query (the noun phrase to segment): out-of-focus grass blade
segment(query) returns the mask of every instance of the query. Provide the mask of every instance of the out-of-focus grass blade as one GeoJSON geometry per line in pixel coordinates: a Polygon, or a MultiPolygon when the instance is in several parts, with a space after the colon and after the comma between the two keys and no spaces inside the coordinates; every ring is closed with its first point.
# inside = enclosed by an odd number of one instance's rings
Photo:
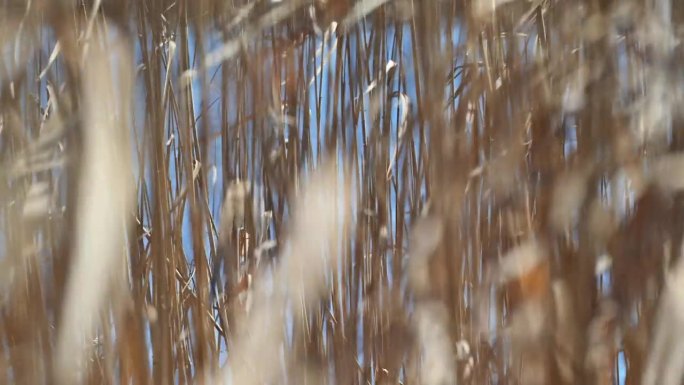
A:
{"type": "Polygon", "coordinates": [[[98,44],[92,44],[83,74],[84,99],[83,151],[78,194],[75,242],[71,251],[73,260],[66,289],[65,304],[59,332],[56,353],[56,373],[61,384],[77,383],[82,372],[88,341],[93,339],[100,313],[107,307],[113,286],[115,272],[122,270],[126,222],[129,217],[134,201],[130,159],[124,154],[131,154],[128,138],[127,115],[131,98],[133,63],[128,46],[119,40],[114,40],[109,48],[116,53],[116,63],[111,63],[109,53],[98,44]],[[113,71],[102,71],[109,67],[113,71]]]}

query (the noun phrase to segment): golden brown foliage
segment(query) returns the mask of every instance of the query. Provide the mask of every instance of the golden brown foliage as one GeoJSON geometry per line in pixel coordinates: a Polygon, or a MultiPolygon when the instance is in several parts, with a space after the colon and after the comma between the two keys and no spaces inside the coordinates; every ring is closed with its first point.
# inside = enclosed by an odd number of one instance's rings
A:
{"type": "Polygon", "coordinates": [[[137,0],[35,0],[0,2],[0,384],[202,384],[227,383],[426,384],[679,384],[684,374],[684,345],[676,339],[683,320],[681,248],[684,225],[683,82],[681,69],[684,3],[674,0],[137,0]]]}

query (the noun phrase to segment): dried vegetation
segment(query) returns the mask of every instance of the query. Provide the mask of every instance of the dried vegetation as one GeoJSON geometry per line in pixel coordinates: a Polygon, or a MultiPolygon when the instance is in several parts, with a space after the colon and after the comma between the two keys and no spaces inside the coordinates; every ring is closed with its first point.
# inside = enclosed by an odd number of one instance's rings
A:
{"type": "Polygon", "coordinates": [[[666,0],[4,0],[0,6],[0,384],[525,384],[680,384],[684,375],[684,345],[677,335],[684,325],[684,265],[681,259],[684,230],[684,158],[683,71],[684,1],[666,0]]]}

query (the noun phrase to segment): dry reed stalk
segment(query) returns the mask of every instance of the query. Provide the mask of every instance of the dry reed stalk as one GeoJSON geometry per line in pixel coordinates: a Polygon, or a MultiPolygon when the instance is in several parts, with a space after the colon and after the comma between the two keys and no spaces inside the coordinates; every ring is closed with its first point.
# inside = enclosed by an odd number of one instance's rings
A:
{"type": "Polygon", "coordinates": [[[134,188],[131,177],[130,146],[126,126],[129,122],[133,83],[133,63],[129,46],[120,38],[101,45],[104,33],[93,33],[89,52],[84,56],[89,64],[84,70],[84,111],[83,132],[84,150],[81,160],[82,168],[79,184],[76,233],[72,263],[66,288],[63,318],[59,321],[59,334],[55,354],[57,383],[81,383],[87,370],[85,361],[91,349],[87,348],[100,326],[100,316],[117,304],[109,303],[105,299],[118,297],[117,291],[122,290],[126,228],[134,205],[134,188]],[[115,54],[116,62],[111,62],[111,54],[115,54]]]}

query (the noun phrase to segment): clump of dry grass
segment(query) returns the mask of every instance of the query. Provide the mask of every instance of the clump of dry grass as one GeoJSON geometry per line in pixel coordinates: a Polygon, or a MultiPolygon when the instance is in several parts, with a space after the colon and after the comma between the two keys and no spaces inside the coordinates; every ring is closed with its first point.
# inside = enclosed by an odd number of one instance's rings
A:
{"type": "Polygon", "coordinates": [[[679,291],[684,210],[682,199],[682,76],[678,70],[684,5],[672,0],[414,1],[407,0],[77,1],[4,1],[0,12],[0,382],[18,384],[90,383],[179,384],[241,383],[420,384],[678,384],[682,378],[682,348],[673,336],[681,323],[679,291]]]}

